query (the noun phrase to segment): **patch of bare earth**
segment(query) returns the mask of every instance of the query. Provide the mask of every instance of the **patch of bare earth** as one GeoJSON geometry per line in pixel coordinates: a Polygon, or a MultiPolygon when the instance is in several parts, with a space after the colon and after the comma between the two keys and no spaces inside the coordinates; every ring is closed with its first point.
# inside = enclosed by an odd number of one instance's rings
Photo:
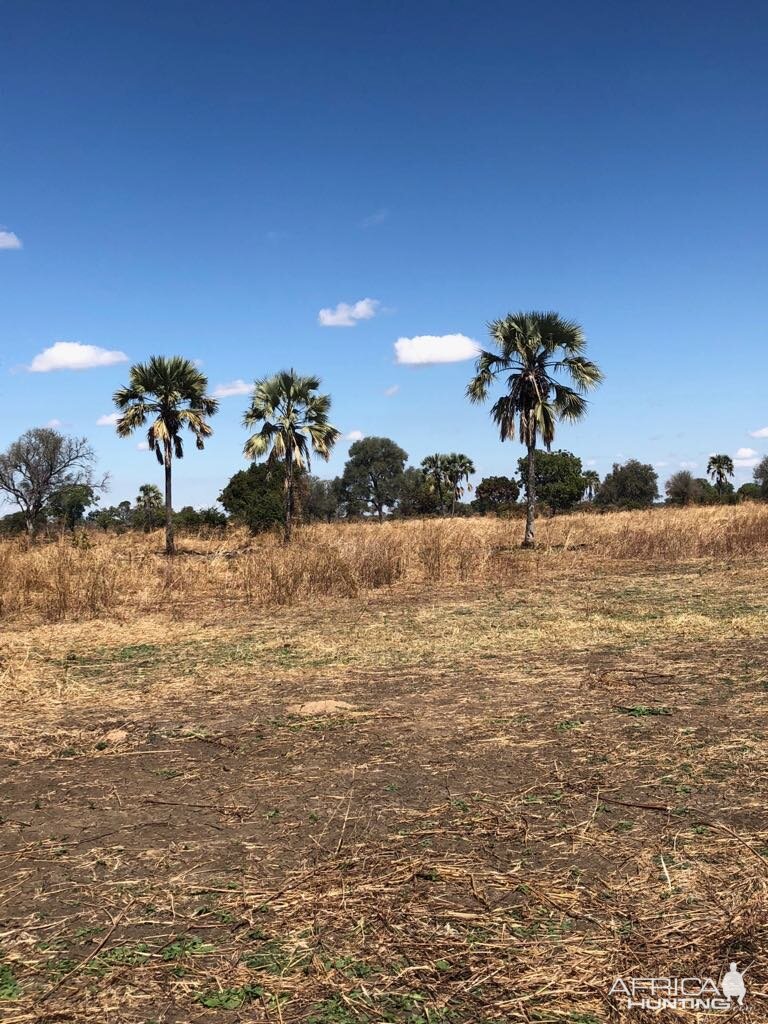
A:
{"type": "Polygon", "coordinates": [[[0,647],[8,699],[2,730],[0,1011],[7,1022],[56,1021],[179,1024],[196,1021],[448,1024],[695,1020],[695,1015],[628,1013],[607,996],[615,975],[722,975],[731,959],[747,970],[749,997],[740,1021],[767,1020],[765,947],[768,936],[768,740],[768,600],[763,583],[766,563],[747,565],[699,565],[496,588],[413,593],[247,617],[171,623],[160,618],[48,626],[5,634],[0,647]]]}

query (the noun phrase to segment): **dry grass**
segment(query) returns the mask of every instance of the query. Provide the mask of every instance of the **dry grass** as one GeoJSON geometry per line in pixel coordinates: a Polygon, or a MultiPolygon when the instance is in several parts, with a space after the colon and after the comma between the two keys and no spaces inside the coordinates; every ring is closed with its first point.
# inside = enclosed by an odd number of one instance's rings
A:
{"type": "Polygon", "coordinates": [[[600,570],[617,563],[677,562],[694,559],[732,559],[768,552],[768,506],[747,504],[735,507],[568,516],[539,521],[539,550],[533,555],[519,549],[520,522],[492,519],[321,525],[299,530],[294,544],[286,549],[274,535],[254,538],[233,530],[222,539],[191,538],[182,542],[180,555],[171,563],[161,555],[161,535],[90,536],[90,546],[77,548],[68,538],[28,549],[24,540],[0,543],[1,619],[53,622],[108,615],[133,616],[156,610],[193,617],[211,605],[261,608],[315,601],[320,598],[352,598],[386,588],[466,584],[504,585],[542,574],[600,570]]]}
{"type": "Polygon", "coordinates": [[[185,541],[188,552],[169,566],[157,552],[161,538],[106,538],[85,552],[64,545],[61,577],[45,582],[58,546],[2,551],[27,602],[22,612],[5,604],[0,673],[5,703],[0,735],[0,1018],[12,1024],[228,1024],[239,1020],[279,1024],[600,1024],[606,1021],[675,1024],[696,1014],[625,1014],[607,995],[615,975],[721,974],[732,958],[750,969],[744,1023],[768,1020],[764,950],[768,935],[768,778],[767,516],[761,508],[741,508],[557,519],[541,524],[542,546],[535,554],[518,550],[520,524],[485,521],[312,528],[287,552],[272,540],[185,541]],[[301,718],[288,711],[295,703],[331,697],[353,705],[349,715],[301,718]],[[84,564],[91,575],[70,591],[70,577],[84,564]],[[302,583],[280,596],[280,580],[302,583]]]}

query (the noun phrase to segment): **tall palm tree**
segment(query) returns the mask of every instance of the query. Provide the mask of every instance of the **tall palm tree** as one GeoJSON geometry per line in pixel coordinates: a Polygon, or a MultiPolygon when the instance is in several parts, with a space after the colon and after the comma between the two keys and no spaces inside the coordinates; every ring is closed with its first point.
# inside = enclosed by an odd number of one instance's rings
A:
{"type": "Polygon", "coordinates": [[[470,458],[463,454],[457,453],[452,453],[445,457],[445,476],[450,488],[451,498],[451,518],[455,515],[456,500],[463,494],[465,489],[462,483],[467,482],[467,486],[471,491],[471,487],[468,482],[470,475],[475,474],[475,468],[470,458]]]}
{"type": "Polygon", "coordinates": [[[535,450],[538,435],[549,450],[553,441],[557,420],[576,421],[586,413],[587,404],[584,393],[601,383],[602,373],[596,365],[584,357],[585,339],[582,328],[577,323],[563,319],[557,313],[532,311],[510,314],[489,324],[489,333],[497,351],[481,350],[476,362],[476,374],[467,387],[467,397],[474,403],[483,402],[499,376],[504,375],[507,390],[492,407],[491,414],[500,431],[501,441],[515,438],[517,416],[520,441],[527,447],[526,516],[524,547],[534,547],[535,481],[535,450]],[[571,384],[564,384],[556,378],[558,373],[565,374],[571,384]]]}
{"type": "Polygon", "coordinates": [[[437,493],[440,515],[444,516],[444,495],[446,487],[446,456],[438,453],[424,457],[421,463],[421,470],[431,489],[437,493]]]}
{"type": "Polygon", "coordinates": [[[256,381],[250,406],[244,416],[244,425],[249,428],[261,424],[261,429],[247,440],[243,450],[247,458],[255,459],[267,455],[268,463],[283,462],[285,466],[285,515],[284,538],[287,544],[291,539],[294,504],[295,473],[310,469],[310,452],[325,460],[329,458],[333,447],[340,436],[340,431],[327,421],[331,403],[330,396],[316,393],[321,381],[317,376],[300,376],[292,369],[256,381]]]}
{"type": "Polygon", "coordinates": [[[734,463],[730,456],[723,454],[713,454],[709,459],[707,467],[707,473],[713,480],[719,496],[722,497],[728,478],[734,476],[734,463]]]}
{"type": "Polygon", "coordinates": [[[122,413],[117,421],[116,428],[118,436],[127,437],[150,422],[147,434],[149,449],[154,452],[165,473],[166,554],[173,555],[175,550],[173,529],[172,486],[172,460],[183,458],[183,443],[181,432],[185,426],[194,435],[197,449],[202,450],[212,430],[206,419],[216,414],[218,401],[207,394],[208,380],[189,359],[178,356],[167,357],[152,356],[147,363],[138,363],[131,367],[128,386],[118,389],[113,396],[114,403],[122,413]]]}
{"type": "Polygon", "coordinates": [[[594,470],[589,469],[583,473],[584,489],[588,500],[592,501],[596,494],[600,484],[600,478],[598,473],[594,470]]]}

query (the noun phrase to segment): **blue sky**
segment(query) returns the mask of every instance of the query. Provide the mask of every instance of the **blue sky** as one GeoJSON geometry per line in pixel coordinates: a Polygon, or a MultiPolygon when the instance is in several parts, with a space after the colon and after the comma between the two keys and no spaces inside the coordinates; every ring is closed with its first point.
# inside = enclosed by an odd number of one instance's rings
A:
{"type": "MultiPolygon", "coordinates": [[[[88,435],[113,479],[109,502],[134,497],[140,483],[161,478],[152,456],[96,421],[113,411],[110,394],[127,378],[128,363],[30,373],[34,359],[60,341],[93,346],[137,360],[158,352],[200,359],[213,389],[288,366],[320,374],[333,399],[333,420],[344,433],[387,434],[407,449],[414,464],[431,451],[465,451],[483,475],[515,469],[520,446],[499,443],[485,407],[469,407],[463,395],[472,360],[423,365],[397,363],[396,340],[453,334],[484,342],[486,321],[518,308],[553,308],[584,324],[591,355],[607,373],[584,424],[562,428],[557,441],[601,471],[630,456],[657,463],[662,478],[686,464],[702,474],[709,452],[741,453],[738,482],[751,478],[750,462],[768,451],[767,330],[762,309],[768,275],[766,176],[768,9],[756,3],[468,3],[253,2],[178,0],[108,4],[94,0],[4,0],[0,13],[0,380],[0,447],[31,426],[58,420],[68,432],[88,435]],[[339,302],[364,315],[350,326],[322,325],[318,319],[350,321],[339,302]]],[[[176,474],[175,503],[210,504],[242,460],[243,394],[223,398],[206,452],[190,450],[176,474]]],[[[345,442],[320,475],[339,473],[350,441],[345,442]]],[[[57,349],[36,366],[70,362],[74,349],[57,349]]],[[[467,344],[442,342],[436,350],[461,355],[467,344]]],[[[437,346],[419,342],[410,348],[428,359],[437,346]]]]}

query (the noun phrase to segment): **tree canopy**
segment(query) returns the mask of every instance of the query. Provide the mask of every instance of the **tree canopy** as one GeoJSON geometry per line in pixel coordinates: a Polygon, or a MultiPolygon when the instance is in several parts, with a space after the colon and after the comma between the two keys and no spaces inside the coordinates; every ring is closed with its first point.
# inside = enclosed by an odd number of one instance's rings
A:
{"type": "MultiPolygon", "coordinates": [[[[581,500],[585,490],[585,482],[583,477],[581,460],[570,452],[561,450],[552,452],[538,450],[535,459],[535,476],[537,497],[549,506],[553,512],[561,512],[569,510],[581,500]]],[[[518,465],[521,479],[526,480],[528,475],[528,455],[519,460],[518,465]]]]}
{"type": "Polygon", "coordinates": [[[345,465],[342,480],[349,497],[353,502],[358,501],[368,511],[376,514],[381,522],[387,510],[392,509],[399,499],[407,453],[388,437],[366,437],[353,443],[350,447],[348,460],[345,465]]]}
{"type": "MultiPolygon", "coordinates": [[[[43,517],[45,507],[57,493],[62,494],[67,488],[82,487],[88,488],[92,494],[106,485],[106,478],[98,483],[93,476],[97,456],[87,439],[67,436],[51,428],[34,428],[21,435],[0,457],[0,489],[23,514],[27,531],[32,536],[43,517]]],[[[80,498],[86,492],[79,491],[80,498]]]]}
{"type": "Polygon", "coordinates": [[[557,420],[578,421],[587,410],[586,393],[602,382],[603,376],[598,366],[584,356],[586,341],[581,326],[553,312],[516,312],[488,325],[495,351],[482,350],[477,358],[474,376],[467,386],[467,394],[471,402],[485,401],[493,384],[501,377],[505,384],[505,391],[492,407],[491,415],[499,430],[501,440],[514,439],[516,431],[528,451],[528,473],[526,477],[526,525],[523,546],[534,547],[534,521],[536,494],[535,457],[537,438],[549,450],[554,440],[557,420]]]}
{"type": "Polygon", "coordinates": [[[612,471],[606,475],[595,498],[595,505],[605,508],[611,507],[629,509],[637,509],[651,506],[659,498],[658,483],[658,476],[652,465],[642,463],[635,459],[631,459],[622,465],[614,462],[612,471]]]}

